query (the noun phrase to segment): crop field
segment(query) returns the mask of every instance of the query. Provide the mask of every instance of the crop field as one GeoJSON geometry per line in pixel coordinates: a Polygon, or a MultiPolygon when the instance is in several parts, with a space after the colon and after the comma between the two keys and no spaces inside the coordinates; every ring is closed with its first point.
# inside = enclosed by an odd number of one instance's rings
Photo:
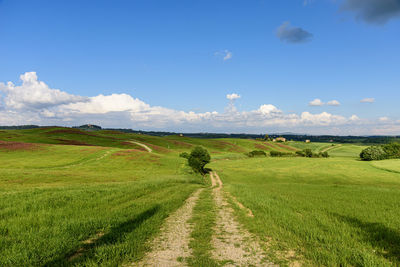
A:
{"type": "MultiPolygon", "coordinates": [[[[400,160],[388,160],[364,163],[357,158],[363,146],[339,144],[292,142],[278,143],[247,139],[201,139],[177,136],[159,137],[110,131],[98,131],[88,132],[69,128],[51,127],[28,130],[0,130],[0,266],[115,266],[135,264],[148,260],[149,250],[158,256],[157,247],[161,247],[163,238],[173,242],[181,236],[187,236],[187,245],[192,254],[174,258],[179,262],[185,262],[190,266],[220,266],[237,260],[224,258],[224,246],[231,250],[229,255],[243,255],[237,242],[252,238],[261,244],[256,251],[263,251],[263,261],[283,265],[295,264],[309,266],[400,266],[400,160]],[[205,147],[211,154],[212,162],[206,166],[213,171],[204,177],[191,171],[184,158],[179,157],[180,152],[188,152],[197,145],[205,147]],[[328,151],[330,158],[272,157],[249,158],[244,154],[253,150],[293,152],[310,147],[315,152],[328,151]],[[182,232],[172,230],[175,223],[186,230],[186,222],[179,221],[180,217],[189,218],[190,231],[182,232]],[[221,225],[233,225],[238,228],[221,229],[221,225]],[[233,207],[232,211],[225,209],[226,205],[233,207]],[[219,245],[225,239],[227,244],[219,245]]],[[[249,260],[237,265],[252,266],[260,258],[248,256],[249,260]]]]}

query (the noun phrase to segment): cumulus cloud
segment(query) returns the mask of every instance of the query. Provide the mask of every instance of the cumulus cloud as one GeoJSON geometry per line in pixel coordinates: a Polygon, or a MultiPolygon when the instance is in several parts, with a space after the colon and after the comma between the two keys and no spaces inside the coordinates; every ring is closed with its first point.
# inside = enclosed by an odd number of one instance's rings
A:
{"type": "Polygon", "coordinates": [[[361,119],[356,115],[353,115],[349,118],[351,122],[352,121],[357,121],[361,119]]]}
{"type": "Polygon", "coordinates": [[[291,43],[295,44],[307,42],[312,40],[313,36],[312,34],[299,27],[295,27],[290,25],[290,22],[286,21],[288,22],[284,22],[281,26],[279,26],[276,32],[276,36],[283,42],[291,43]]]}
{"type": "Polygon", "coordinates": [[[392,125],[395,121],[381,119],[374,122],[368,122],[353,115],[349,118],[339,115],[332,114],[327,112],[313,113],[306,111],[299,114],[293,113],[286,113],[272,104],[262,104],[258,108],[247,111],[237,111],[234,105],[235,100],[240,98],[239,94],[233,93],[226,96],[229,101],[229,108],[224,112],[210,112],[198,113],[190,111],[183,111],[157,106],[153,106],[128,94],[99,95],[91,97],[83,97],[69,94],[60,90],[49,88],[44,82],[38,81],[36,74],[28,73],[21,76],[22,84],[17,86],[9,83],[0,85],[5,98],[0,99],[0,125],[32,124],[47,125],[63,125],[70,126],[88,123],[93,123],[108,127],[119,127],[149,130],[191,131],[257,132],[288,131],[313,133],[317,134],[324,133],[331,134],[335,132],[340,133],[349,132],[356,134],[355,126],[360,127],[358,134],[365,134],[361,125],[370,125],[369,131],[378,128],[388,132],[397,128],[392,125]],[[28,90],[31,100],[26,96],[28,90]]]}
{"type": "Polygon", "coordinates": [[[226,99],[227,97],[227,99],[232,101],[233,100],[239,99],[241,96],[235,93],[231,93],[233,94],[227,94],[226,99]]]}
{"type": "Polygon", "coordinates": [[[374,103],[375,101],[375,99],[373,98],[363,98],[365,99],[361,99],[360,102],[363,103],[374,103]]]}
{"type": "Polygon", "coordinates": [[[332,101],[328,101],[327,104],[327,105],[334,106],[340,106],[340,102],[336,100],[330,100],[332,101]]]}
{"type": "Polygon", "coordinates": [[[340,9],[347,11],[351,11],[355,13],[357,18],[362,20],[368,23],[379,24],[384,24],[390,20],[396,18],[400,17],[400,0],[345,0],[342,5],[340,9]]]}
{"type": "Polygon", "coordinates": [[[43,81],[39,81],[35,72],[27,72],[24,74],[20,75],[20,80],[22,81],[22,85],[16,87],[12,82],[4,83],[0,83],[0,90],[6,94],[4,101],[6,107],[16,109],[35,109],[46,108],[63,104],[82,102],[88,100],[85,97],[68,94],[57,89],[50,89],[43,81]]]}
{"type": "Polygon", "coordinates": [[[320,106],[324,105],[324,101],[323,103],[320,99],[316,98],[318,99],[315,99],[309,102],[309,106],[320,106]]]}

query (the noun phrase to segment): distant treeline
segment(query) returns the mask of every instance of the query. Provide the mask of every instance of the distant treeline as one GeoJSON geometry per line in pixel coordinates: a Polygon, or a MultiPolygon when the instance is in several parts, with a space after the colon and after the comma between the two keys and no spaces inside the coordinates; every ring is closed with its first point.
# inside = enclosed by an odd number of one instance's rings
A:
{"type": "MultiPolygon", "coordinates": [[[[324,142],[347,143],[378,144],[383,144],[395,142],[400,142],[400,136],[344,136],[322,135],[310,135],[288,134],[270,134],[269,138],[285,137],[287,140],[300,141],[310,140],[312,142],[324,142]]],[[[145,134],[155,136],[161,136],[178,135],[182,133],[158,131],[149,131],[115,128],[103,128],[97,125],[86,124],[86,125],[71,127],[79,129],[91,131],[104,130],[111,130],[129,133],[145,134]]],[[[213,133],[184,133],[182,134],[187,137],[200,138],[204,138],[208,139],[213,138],[229,138],[252,139],[262,139],[266,136],[263,134],[247,134],[243,133],[239,134],[213,133]]],[[[20,126],[0,126],[0,129],[7,130],[30,129],[39,128],[43,128],[43,126],[31,125],[22,125],[20,126]]]]}
{"type": "Polygon", "coordinates": [[[29,129],[40,128],[40,126],[34,125],[21,125],[19,126],[0,126],[0,129],[3,130],[16,130],[29,129]]]}
{"type": "Polygon", "coordinates": [[[279,136],[285,137],[287,140],[300,141],[310,140],[312,142],[325,142],[346,143],[352,143],[375,144],[382,144],[396,142],[400,142],[400,136],[342,136],[320,135],[301,135],[291,134],[289,135],[270,135],[271,138],[275,138],[279,136]]]}

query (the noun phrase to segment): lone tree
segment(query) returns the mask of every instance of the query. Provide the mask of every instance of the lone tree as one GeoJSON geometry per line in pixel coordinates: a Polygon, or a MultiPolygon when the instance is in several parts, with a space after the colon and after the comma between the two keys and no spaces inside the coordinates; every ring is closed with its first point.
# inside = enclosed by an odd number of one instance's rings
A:
{"type": "Polygon", "coordinates": [[[191,152],[188,158],[188,163],[191,168],[196,172],[198,172],[205,175],[205,171],[204,166],[209,163],[211,158],[210,155],[206,149],[200,146],[196,146],[191,152]]]}

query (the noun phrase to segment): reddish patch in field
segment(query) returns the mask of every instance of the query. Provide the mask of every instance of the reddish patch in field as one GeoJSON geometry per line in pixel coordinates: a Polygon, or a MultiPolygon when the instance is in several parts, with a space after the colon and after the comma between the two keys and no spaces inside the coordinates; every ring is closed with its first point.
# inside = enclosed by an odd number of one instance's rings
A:
{"type": "Polygon", "coordinates": [[[186,148],[190,148],[194,145],[185,142],[174,140],[167,140],[169,141],[176,145],[186,148]]]}
{"type": "Polygon", "coordinates": [[[163,147],[147,143],[142,142],[144,143],[142,144],[144,144],[151,148],[152,150],[163,153],[169,153],[170,151],[170,150],[163,147]]]}
{"type": "Polygon", "coordinates": [[[214,141],[214,143],[218,149],[219,148],[222,149],[227,148],[229,147],[228,151],[231,152],[236,152],[241,153],[246,151],[241,147],[235,144],[225,141],[214,141]]]}
{"type": "Polygon", "coordinates": [[[268,143],[263,143],[263,145],[267,146],[275,150],[278,150],[279,148],[278,146],[278,148],[272,144],[268,143]]]}
{"type": "Polygon", "coordinates": [[[0,141],[0,149],[8,150],[8,151],[27,150],[35,150],[39,148],[40,146],[41,145],[30,143],[14,142],[4,141],[0,141]]]}
{"type": "Polygon", "coordinates": [[[101,133],[112,134],[124,134],[124,133],[119,131],[113,130],[102,130],[101,133]]]}
{"type": "Polygon", "coordinates": [[[121,142],[120,144],[126,146],[128,146],[130,148],[134,147],[134,150],[146,151],[147,153],[147,150],[145,148],[133,143],[128,141],[123,141],[125,142],[121,142]]]}
{"type": "Polygon", "coordinates": [[[93,146],[95,145],[85,143],[80,141],[74,140],[58,139],[53,139],[59,141],[61,145],[69,145],[86,146],[93,146]]]}
{"type": "Polygon", "coordinates": [[[293,151],[298,151],[299,149],[286,145],[285,144],[277,143],[276,145],[282,148],[293,151]]]}
{"type": "Polygon", "coordinates": [[[255,146],[254,144],[255,148],[262,150],[269,150],[267,151],[271,150],[271,147],[266,146],[262,144],[255,144],[255,146]]]}
{"type": "Polygon", "coordinates": [[[100,136],[83,131],[78,129],[70,128],[67,128],[63,129],[59,129],[50,131],[45,133],[47,135],[65,134],[76,134],[90,136],[96,137],[100,137],[100,136]]]}
{"type": "Polygon", "coordinates": [[[143,151],[136,149],[125,149],[127,150],[119,151],[117,152],[112,154],[112,156],[132,156],[134,154],[142,153],[143,151]]]}

